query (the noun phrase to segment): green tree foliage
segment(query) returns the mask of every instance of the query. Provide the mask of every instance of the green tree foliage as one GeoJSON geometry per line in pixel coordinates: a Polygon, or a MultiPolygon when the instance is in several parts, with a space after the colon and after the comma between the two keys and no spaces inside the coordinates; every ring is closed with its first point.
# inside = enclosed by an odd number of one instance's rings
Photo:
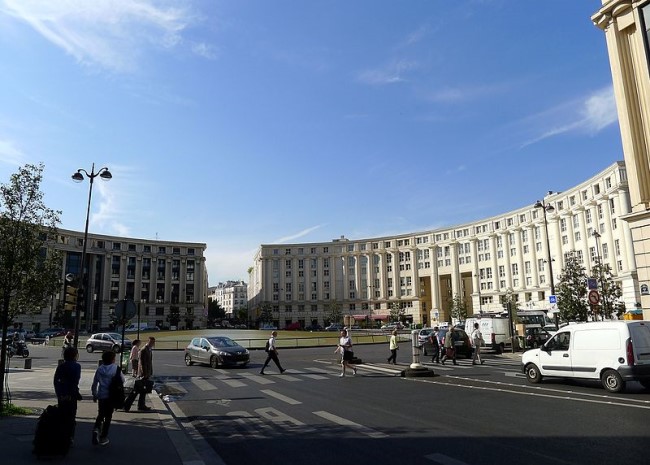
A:
{"type": "Polygon", "coordinates": [[[620,318],[625,311],[625,307],[624,303],[620,301],[622,294],[622,290],[620,286],[614,279],[611,268],[609,264],[603,264],[599,262],[592,269],[591,277],[597,280],[598,284],[598,289],[600,293],[600,308],[595,310],[594,318],[600,317],[602,319],[606,318],[611,319],[615,313],[620,318]]]}
{"type": "Polygon", "coordinates": [[[209,300],[208,305],[208,310],[207,325],[210,327],[214,327],[216,322],[222,320],[225,316],[225,309],[221,306],[217,300],[209,300]]]}
{"type": "Polygon", "coordinates": [[[259,316],[258,320],[263,323],[271,323],[273,320],[273,316],[271,304],[267,302],[265,302],[258,308],[258,312],[259,316]]]}
{"type": "Polygon", "coordinates": [[[577,256],[574,251],[568,253],[565,262],[565,266],[559,278],[559,282],[556,288],[556,292],[560,317],[563,321],[587,321],[589,309],[587,301],[587,277],[585,268],[577,256]]]}
{"type": "Polygon", "coordinates": [[[341,308],[341,304],[337,302],[332,302],[325,305],[325,311],[328,320],[332,323],[339,323],[342,321],[343,315],[341,308]]]}
{"type": "Polygon", "coordinates": [[[391,322],[405,322],[405,309],[402,303],[394,302],[390,304],[389,317],[391,322]]]}
{"type": "MultiPolygon", "coordinates": [[[[39,312],[47,305],[53,294],[60,290],[61,262],[60,254],[48,247],[48,241],[56,241],[60,212],[47,208],[43,201],[43,194],[40,190],[43,168],[43,164],[36,166],[27,164],[11,176],[9,183],[0,185],[0,286],[2,339],[6,341],[6,333],[8,325],[17,314],[39,312]]],[[[2,345],[0,360],[0,412],[4,405],[4,381],[6,362],[6,347],[2,345]]]]}
{"type": "Polygon", "coordinates": [[[467,317],[467,306],[463,298],[456,293],[449,301],[450,305],[450,313],[453,320],[460,321],[465,321],[467,317]]]}
{"type": "Polygon", "coordinates": [[[180,320],[181,320],[180,309],[178,306],[171,306],[170,309],[169,313],[165,319],[169,322],[170,326],[175,326],[177,327],[180,320]]]}

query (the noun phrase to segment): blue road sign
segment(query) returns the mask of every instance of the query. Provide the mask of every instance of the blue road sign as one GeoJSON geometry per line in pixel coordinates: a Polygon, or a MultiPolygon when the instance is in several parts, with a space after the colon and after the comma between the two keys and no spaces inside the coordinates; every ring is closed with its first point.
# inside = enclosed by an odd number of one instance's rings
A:
{"type": "Polygon", "coordinates": [[[557,296],[555,295],[549,295],[549,303],[552,304],[556,304],[557,302],[557,296]]]}
{"type": "Polygon", "coordinates": [[[597,278],[587,278],[587,283],[589,291],[590,290],[594,290],[598,288],[597,278]]]}

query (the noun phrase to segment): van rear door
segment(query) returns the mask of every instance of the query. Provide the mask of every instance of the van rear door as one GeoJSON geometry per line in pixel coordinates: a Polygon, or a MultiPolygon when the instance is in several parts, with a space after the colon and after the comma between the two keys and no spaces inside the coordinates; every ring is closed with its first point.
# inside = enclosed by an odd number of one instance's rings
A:
{"type": "Polygon", "coordinates": [[[635,363],[642,365],[650,364],[650,323],[643,321],[636,321],[629,324],[629,328],[633,346],[635,359],[635,363]]]}

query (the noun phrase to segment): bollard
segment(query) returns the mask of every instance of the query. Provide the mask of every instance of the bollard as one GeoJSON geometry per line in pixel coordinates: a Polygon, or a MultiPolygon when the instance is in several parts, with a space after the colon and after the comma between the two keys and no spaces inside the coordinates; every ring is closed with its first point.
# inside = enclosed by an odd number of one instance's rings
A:
{"type": "Polygon", "coordinates": [[[32,367],[32,360],[31,358],[27,358],[25,359],[24,360],[24,369],[31,369],[32,367]]]}

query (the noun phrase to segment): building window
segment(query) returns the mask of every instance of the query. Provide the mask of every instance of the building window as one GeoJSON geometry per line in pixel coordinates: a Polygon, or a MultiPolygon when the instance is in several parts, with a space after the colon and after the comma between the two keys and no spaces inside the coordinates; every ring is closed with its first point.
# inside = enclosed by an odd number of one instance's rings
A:
{"type": "Polygon", "coordinates": [[[117,250],[117,251],[121,250],[121,243],[117,242],[115,242],[111,245],[113,245],[112,250],[117,250]]]}

